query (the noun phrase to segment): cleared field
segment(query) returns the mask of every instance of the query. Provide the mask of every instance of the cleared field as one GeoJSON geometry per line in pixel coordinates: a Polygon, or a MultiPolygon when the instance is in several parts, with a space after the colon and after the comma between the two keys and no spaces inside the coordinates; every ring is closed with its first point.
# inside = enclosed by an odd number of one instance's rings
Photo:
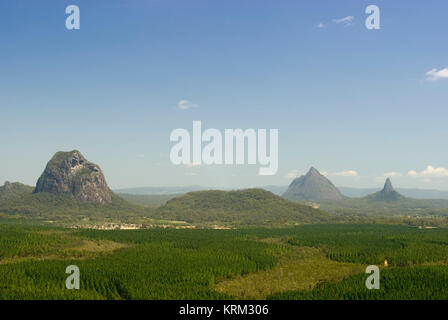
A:
{"type": "Polygon", "coordinates": [[[239,277],[218,283],[215,287],[217,291],[225,293],[240,299],[264,299],[273,293],[286,291],[299,290],[310,290],[320,283],[325,282],[337,282],[353,274],[363,272],[365,268],[359,264],[335,262],[327,258],[325,253],[320,249],[308,247],[297,247],[289,246],[286,253],[278,255],[278,262],[274,268],[239,277]]]}

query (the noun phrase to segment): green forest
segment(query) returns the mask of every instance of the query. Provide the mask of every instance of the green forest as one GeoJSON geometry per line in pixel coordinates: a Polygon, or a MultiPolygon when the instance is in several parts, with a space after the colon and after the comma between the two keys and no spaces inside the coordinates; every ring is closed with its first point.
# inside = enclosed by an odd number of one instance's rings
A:
{"type": "Polygon", "coordinates": [[[276,299],[448,299],[448,229],[428,229],[399,225],[361,224],[318,224],[279,228],[255,228],[222,230],[158,228],[135,230],[114,230],[110,231],[38,226],[2,218],[0,222],[0,299],[276,299]],[[372,263],[381,267],[381,286],[379,290],[370,290],[365,287],[365,268],[372,263]],[[70,265],[79,266],[81,283],[79,291],[65,289],[65,268],[70,265]],[[384,260],[388,260],[388,267],[384,266],[384,260]]]}

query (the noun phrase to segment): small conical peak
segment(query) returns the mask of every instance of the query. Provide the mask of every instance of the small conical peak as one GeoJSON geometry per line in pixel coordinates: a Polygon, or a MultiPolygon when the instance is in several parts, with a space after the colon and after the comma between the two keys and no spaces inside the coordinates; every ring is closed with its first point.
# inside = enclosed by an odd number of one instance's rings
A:
{"type": "Polygon", "coordinates": [[[367,198],[373,201],[396,201],[401,200],[406,198],[400,194],[396,191],[394,189],[391,182],[390,178],[387,178],[383,189],[380,191],[371,195],[367,196],[367,198]]]}
{"type": "Polygon", "coordinates": [[[387,178],[385,183],[384,185],[383,192],[388,193],[393,192],[394,190],[394,189],[391,182],[390,178],[387,178]]]}

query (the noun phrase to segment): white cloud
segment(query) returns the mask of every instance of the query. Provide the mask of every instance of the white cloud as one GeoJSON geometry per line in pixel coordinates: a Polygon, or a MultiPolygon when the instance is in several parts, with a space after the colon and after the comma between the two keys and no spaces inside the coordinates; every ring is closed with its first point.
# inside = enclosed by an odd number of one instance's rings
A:
{"type": "Polygon", "coordinates": [[[337,19],[333,19],[333,22],[337,24],[344,24],[346,26],[352,25],[354,20],[354,17],[352,16],[348,16],[343,18],[337,19]]]}
{"type": "Polygon", "coordinates": [[[196,108],[200,106],[198,105],[193,103],[188,100],[180,100],[177,105],[177,108],[181,110],[189,110],[187,109],[196,108]]]}
{"type": "Polygon", "coordinates": [[[427,72],[426,71],[427,78],[426,80],[432,81],[436,81],[442,79],[448,79],[448,67],[446,68],[438,70],[436,69],[435,68],[427,72]]]}
{"type": "Polygon", "coordinates": [[[428,165],[426,169],[420,172],[418,172],[414,170],[410,170],[407,174],[411,177],[417,178],[419,177],[426,178],[431,178],[448,177],[448,169],[442,167],[436,168],[430,165],[428,165]]]}
{"type": "Polygon", "coordinates": [[[291,170],[285,175],[285,178],[291,179],[299,177],[300,173],[299,174],[299,170],[295,169],[291,170]]]}
{"type": "Polygon", "coordinates": [[[418,177],[418,173],[414,170],[410,170],[408,173],[409,176],[414,177],[418,177]]]}
{"type": "Polygon", "coordinates": [[[347,170],[343,171],[329,174],[331,176],[348,177],[357,177],[359,176],[357,172],[358,171],[352,170],[347,170]]]}
{"type": "Polygon", "coordinates": [[[317,28],[321,28],[320,29],[325,27],[324,23],[320,22],[317,26],[317,28]]]}
{"type": "Polygon", "coordinates": [[[324,176],[328,176],[330,174],[328,172],[324,171],[320,173],[324,176]]]}
{"type": "Polygon", "coordinates": [[[388,177],[390,178],[395,177],[399,177],[403,175],[399,172],[388,172],[390,173],[385,173],[384,172],[383,177],[387,177],[386,178],[388,177]]]}
{"type": "Polygon", "coordinates": [[[403,175],[399,172],[387,172],[389,173],[385,173],[381,176],[375,178],[375,181],[378,182],[385,182],[383,181],[387,178],[400,177],[403,175]]]}
{"type": "Polygon", "coordinates": [[[143,158],[146,156],[143,154],[137,154],[136,157],[139,158],[143,158]]]}

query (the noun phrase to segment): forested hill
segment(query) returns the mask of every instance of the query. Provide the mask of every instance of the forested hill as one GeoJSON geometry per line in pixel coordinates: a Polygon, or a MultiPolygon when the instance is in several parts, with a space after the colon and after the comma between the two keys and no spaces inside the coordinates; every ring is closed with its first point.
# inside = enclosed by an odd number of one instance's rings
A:
{"type": "Polygon", "coordinates": [[[185,221],[192,223],[214,223],[238,225],[266,225],[295,224],[321,222],[335,220],[335,216],[311,207],[287,200],[268,191],[261,189],[244,189],[246,190],[228,191],[222,191],[216,190],[191,192],[170,200],[163,206],[157,209],[156,213],[159,218],[170,219],[185,221]]]}

